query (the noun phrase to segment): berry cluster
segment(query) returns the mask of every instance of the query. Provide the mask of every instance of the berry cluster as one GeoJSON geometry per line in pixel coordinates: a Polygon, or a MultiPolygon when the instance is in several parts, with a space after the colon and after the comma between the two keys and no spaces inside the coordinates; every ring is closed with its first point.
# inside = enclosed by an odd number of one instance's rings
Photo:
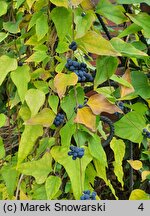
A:
{"type": "Polygon", "coordinates": [[[77,45],[75,41],[72,41],[70,45],[69,46],[70,49],[74,51],[77,49],[77,45]]]}
{"type": "Polygon", "coordinates": [[[83,194],[80,198],[80,200],[96,200],[96,192],[92,192],[92,193],[88,190],[84,191],[83,190],[83,194]]]}
{"type": "Polygon", "coordinates": [[[59,112],[55,118],[54,123],[54,125],[57,127],[63,123],[64,121],[64,115],[60,113],[59,112]]]}
{"type": "Polygon", "coordinates": [[[86,66],[86,64],[82,62],[83,63],[76,62],[78,61],[73,61],[72,59],[68,59],[66,64],[65,67],[69,70],[75,72],[78,77],[78,82],[92,82],[93,80],[93,78],[91,74],[88,74],[87,64],[86,66]]]}
{"type": "Polygon", "coordinates": [[[68,152],[68,155],[73,157],[71,158],[74,160],[76,160],[76,158],[82,158],[84,155],[84,148],[80,148],[75,146],[70,146],[70,150],[72,150],[68,152]]]}
{"type": "Polygon", "coordinates": [[[144,127],[143,132],[146,136],[148,138],[150,138],[150,132],[145,128],[144,127]]]}

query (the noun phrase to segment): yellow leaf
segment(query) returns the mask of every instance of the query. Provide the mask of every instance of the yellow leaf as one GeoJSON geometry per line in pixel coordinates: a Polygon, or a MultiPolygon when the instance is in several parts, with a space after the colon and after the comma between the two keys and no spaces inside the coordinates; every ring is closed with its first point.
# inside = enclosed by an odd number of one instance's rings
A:
{"type": "Polygon", "coordinates": [[[87,104],[91,109],[92,111],[95,115],[99,115],[102,112],[106,112],[112,114],[116,112],[122,113],[122,112],[116,105],[112,104],[101,94],[95,94],[91,96],[88,101],[87,104]]]}
{"type": "Polygon", "coordinates": [[[89,107],[84,107],[80,109],[78,109],[76,118],[74,120],[75,123],[79,123],[84,125],[89,129],[94,132],[95,132],[96,128],[96,116],[94,115],[89,107]]]}
{"type": "Polygon", "coordinates": [[[121,54],[116,51],[113,47],[109,41],[104,38],[99,34],[94,31],[88,31],[83,37],[76,39],[77,44],[85,49],[89,52],[99,55],[117,56],[121,56],[121,54]]]}
{"type": "Polygon", "coordinates": [[[141,177],[142,175],[142,181],[146,180],[147,176],[150,175],[150,171],[143,171],[141,177]]]}
{"type": "Polygon", "coordinates": [[[132,191],[130,196],[129,199],[130,200],[150,200],[150,195],[144,192],[145,191],[138,189],[136,189],[132,191]]]}
{"type": "Polygon", "coordinates": [[[50,127],[53,123],[55,118],[55,114],[54,113],[51,109],[47,108],[44,108],[43,110],[33,117],[28,120],[23,124],[28,125],[43,125],[45,127],[50,127]]]}
{"type": "Polygon", "coordinates": [[[68,0],[50,0],[50,2],[51,2],[57,6],[61,7],[65,7],[68,8],[68,0]]]}
{"type": "Polygon", "coordinates": [[[84,10],[88,10],[92,9],[98,4],[99,0],[83,0],[85,1],[82,0],[82,1],[81,5],[84,10]]]}
{"type": "Polygon", "coordinates": [[[20,200],[31,200],[21,189],[20,191],[20,200]]]}
{"type": "Polygon", "coordinates": [[[140,170],[142,167],[142,162],[138,160],[128,160],[126,161],[130,164],[132,168],[136,170],[140,170]]]}
{"type": "MultiPolygon", "coordinates": [[[[134,92],[134,88],[132,87],[129,88],[123,85],[121,85],[121,98],[129,94],[134,92]]],[[[127,81],[131,84],[131,75],[129,67],[125,72],[125,73],[122,77],[123,79],[127,81]]]]}
{"type": "Polygon", "coordinates": [[[54,85],[59,96],[61,98],[63,97],[66,91],[67,86],[76,85],[76,84],[78,80],[78,78],[76,74],[74,73],[68,74],[60,73],[56,75],[54,79],[54,85]]]}

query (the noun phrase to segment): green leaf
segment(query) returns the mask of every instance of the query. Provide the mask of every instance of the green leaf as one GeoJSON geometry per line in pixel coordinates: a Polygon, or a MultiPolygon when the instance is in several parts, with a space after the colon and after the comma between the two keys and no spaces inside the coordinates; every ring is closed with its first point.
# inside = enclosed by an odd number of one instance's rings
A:
{"type": "Polygon", "coordinates": [[[37,159],[45,150],[46,152],[46,149],[50,149],[55,143],[55,138],[53,137],[48,138],[50,137],[45,137],[41,139],[39,143],[39,147],[37,149],[36,155],[37,159]]]}
{"type": "Polygon", "coordinates": [[[47,15],[43,14],[36,20],[36,32],[38,40],[39,42],[48,32],[48,26],[47,15]]]}
{"type": "Polygon", "coordinates": [[[2,137],[0,137],[0,159],[3,159],[5,156],[5,149],[2,137]]]}
{"type": "Polygon", "coordinates": [[[85,146],[85,154],[83,158],[74,160],[69,156],[68,155],[69,148],[65,147],[62,147],[56,146],[52,148],[51,152],[52,156],[55,160],[57,162],[64,166],[64,167],[70,178],[73,192],[75,199],[80,199],[81,194],[82,196],[81,185],[83,186],[84,185],[85,175],[85,169],[92,159],[92,158],[89,153],[87,148],[85,146]],[[80,165],[80,161],[78,160],[81,160],[81,168],[80,165]],[[81,175],[81,171],[82,173],[82,178],[81,175]]]}
{"type": "Polygon", "coordinates": [[[45,189],[45,185],[44,184],[38,185],[40,184],[33,184],[33,187],[31,191],[32,193],[32,199],[35,200],[47,200],[46,190],[45,189]]]}
{"type": "Polygon", "coordinates": [[[49,105],[52,109],[55,114],[57,114],[57,110],[59,102],[59,99],[57,95],[51,95],[48,97],[48,101],[49,105]]]}
{"type": "Polygon", "coordinates": [[[144,193],[146,192],[140,189],[136,189],[132,191],[130,195],[129,200],[150,200],[150,195],[146,193],[144,193]]]}
{"type": "Polygon", "coordinates": [[[55,118],[55,114],[54,113],[51,109],[47,108],[45,108],[42,110],[37,114],[33,117],[27,120],[24,124],[27,125],[41,125],[45,127],[50,127],[53,123],[55,118]]]}
{"type": "Polygon", "coordinates": [[[49,176],[46,181],[45,186],[48,199],[51,200],[53,199],[59,190],[59,189],[61,185],[61,178],[57,176],[49,176]]]}
{"type": "Polygon", "coordinates": [[[55,25],[59,39],[62,40],[66,37],[64,36],[71,34],[72,18],[72,14],[71,10],[61,7],[56,7],[58,8],[54,8],[51,13],[51,17],[55,25]]]}
{"type": "Polygon", "coordinates": [[[28,84],[30,80],[30,72],[29,74],[30,69],[28,65],[25,65],[21,67],[18,67],[15,71],[11,72],[11,78],[15,85],[16,85],[19,97],[20,97],[22,103],[24,102],[26,91],[27,93],[28,88],[28,84]]]}
{"type": "Polygon", "coordinates": [[[140,3],[144,3],[142,2],[149,4],[150,6],[150,4],[149,0],[143,0],[145,1],[141,0],[118,0],[116,1],[120,4],[131,4],[140,3]]]}
{"type": "Polygon", "coordinates": [[[132,86],[129,82],[121,77],[116,75],[117,74],[113,74],[110,78],[112,80],[119,83],[120,84],[129,88],[133,87],[132,86]]]}
{"type": "Polygon", "coordinates": [[[52,159],[49,153],[47,152],[40,160],[28,162],[20,164],[17,169],[23,174],[26,175],[33,176],[35,179],[37,184],[41,184],[44,183],[48,175],[52,170],[52,159]]]}
{"type": "Polygon", "coordinates": [[[6,116],[2,113],[0,115],[0,127],[3,127],[5,124],[6,120],[6,116]]]}
{"type": "Polygon", "coordinates": [[[123,179],[124,171],[123,173],[122,163],[125,153],[125,142],[124,144],[123,140],[119,139],[118,140],[115,138],[114,137],[110,144],[110,148],[112,149],[114,153],[115,161],[113,163],[114,168],[114,172],[117,177],[119,182],[120,182],[123,188],[124,185],[123,179]]]}
{"type": "Polygon", "coordinates": [[[115,72],[117,69],[118,63],[118,59],[114,57],[108,56],[101,56],[97,58],[96,63],[97,72],[96,70],[96,76],[94,80],[94,88],[97,88],[98,85],[104,82],[110,78],[115,72]]]}
{"type": "Polygon", "coordinates": [[[16,14],[15,21],[13,21],[3,22],[3,28],[7,31],[14,34],[18,33],[20,30],[19,26],[21,21],[22,21],[23,17],[23,13],[21,12],[19,12],[16,14]]]}
{"type": "Polygon", "coordinates": [[[25,127],[25,128],[21,137],[21,140],[19,145],[18,156],[18,164],[20,164],[28,155],[32,150],[33,147],[38,137],[42,136],[43,132],[42,126],[38,125],[34,126],[30,126],[28,125],[26,126],[25,127]]]}
{"type": "Polygon", "coordinates": [[[103,179],[108,187],[109,187],[112,193],[117,200],[118,198],[115,193],[115,191],[112,184],[111,184],[110,180],[107,179],[106,172],[106,167],[99,161],[101,160],[93,159],[94,164],[97,172],[97,176],[103,179]]]}
{"type": "Polygon", "coordinates": [[[50,2],[51,2],[57,6],[62,7],[68,7],[68,0],[50,0],[50,2]]]}
{"type": "Polygon", "coordinates": [[[118,36],[120,38],[127,36],[131,34],[136,33],[142,29],[143,28],[139,26],[134,23],[133,23],[130,25],[126,28],[124,28],[126,29],[122,31],[118,36]]]}
{"type": "Polygon", "coordinates": [[[41,107],[44,103],[45,99],[45,94],[41,91],[37,89],[29,89],[26,94],[25,99],[29,108],[30,108],[31,114],[31,116],[35,116],[38,112],[41,107]]]}
{"type": "Polygon", "coordinates": [[[38,63],[46,59],[48,56],[45,51],[37,51],[33,53],[26,61],[27,62],[33,62],[38,63]]]}
{"type": "Polygon", "coordinates": [[[6,165],[2,167],[1,171],[2,177],[6,185],[7,191],[11,199],[13,197],[15,189],[16,189],[17,183],[18,172],[17,172],[15,167],[12,165],[6,165]]]}
{"type": "MultiPolygon", "coordinates": [[[[67,42],[63,41],[59,41],[58,44],[57,49],[56,47],[56,52],[59,53],[64,53],[68,51],[69,50],[69,46],[67,42]]],[[[66,59],[63,59],[65,60],[60,63],[63,63],[63,68],[64,68],[66,61],[66,59]]],[[[57,65],[56,69],[58,67],[57,65]]],[[[58,73],[58,70],[57,71],[58,73]]]]}
{"type": "Polygon", "coordinates": [[[135,15],[129,14],[127,12],[127,16],[137,25],[141,27],[142,27],[142,28],[144,32],[145,37],[150,38],[150,33],[149,29],[150,17],[147,13],[139,13],[135,15]]]}
{"type": "Polygon", "coordinates": [[[146,127],[146,123],[144,117],[135,111],[131,112],[130,112],[125,115],[118,121],[114,124],[115,128],[115,135],[120,137],[124,139],[127,139],[133,142],[137,143],[141,143],[141,142],[143,138],[142,132],[144,127],[146,127]]]}
{"type": "Polygon", "coordinates": [[[0,75],[1,73],[0,78],[0,86],[9,72],[15,70],[17,67],[17,60],[13,58],[9,58],[11,57],[4,55],[0,57],[0,75]]]}
{"type": "Polygon", "coordinates": [[[121,7],[114,6],[114,5],[107,0],[100,0],[96,8],[96,13],[98,13],[103,16],[115,23],[118,24],[125,22],[127,19],[123,12],[122,13],[123,9],[123,7],[121,12],[121,7]]]}
{"type": "Polygon", "coordinates": [[[132,84],[135,90],[135,92],[143,98],[146,99],[150,98],[150,85],[148,81],[147,77],[143,72],[139,71],[133,71],[131,74],[132,84]]]}
{"type": "Polygon", "coordinates": [[[5,1],[1,0],[0,3],[0,16],[1,16],[7,13],[7,11],[8,3],[5,1]]]}
{"type": "Polygon", "coordinates": [[[68,147],[71,143],[71,139],[73,135],[75,132],[76,128],[75,124],[71,124],[69,121],[61,128],[60,132],[61,140],[61,145],[64,146],[68,147]]]}
{"type": "Polygon", "coordinates": [[[82,18],[81,14],[83,10],[81,8],[77,8],[75,11],[74,17],[74,21],[76,25],[76,29],[75,29],[76,31],[75,38],[79,38],[85,35],[92,25],[95,19],[95,13],[94,15],[93,11],[86,11],[86,15],[83,17],[82,18]]]}
{"type": "Polygon", "coordinates": [[[132,58],[142,58],[147,56],[147,54],[137,49],[129,43],[127,43],[120,39],[116,37],[112,38],[114,39],[110,39],[112,40],[110,41],[113,47],[124,56],[132,58]]]}
{"type": "MultiPolygon", "coordinates": [[[[74,113],[74,109],[76,106],[76,100],[74,96],[75,93],[73,88],[72,91],[71,89],[69,93],[66,97],[65,96],[61,102],[61,107],[67,115],[68,120],[69,120],[74,117],[75,111],[74,113]]],[[[83,88],[79,87],[77,89],[76,87],[78,102],[79,104],[83,104],[84,102],[84,93],[83,88]]]]}
{"type": "Polygon", "coordinates": [[[5,32],[0,32],[0,42],[1,42],[9,35],[5,33],[3,33],[5,32]]]}
{"type": "Polygon", "coordinates": [[[105,39],[99,34],[93,31],[88,31],[84,36],[76,40],[77,44],[85,49],[86,49],[87,52],[90,52],[99,55],[118,56],[122,55],[121,54],[113,48],[113,47],[110,42],[105,39]]]}
{"type": "Polygon", "coordinates": [[[47,94],[49,91],[49,87],[47,82],[40,80],[35,81],[33,82],[35,87],[40,90],[44,92],[44,94],[47,94]]]}
{"type": "Polygon", "coordinates": [[[143,103],[137,102],[137,103],[129,105],[130,104],[125,104],[126,107],[128,107],[133,110],[137,112],[142,115],[145,115],[146,111],[148,111],[148,109],[147,105],[143,103]]]}

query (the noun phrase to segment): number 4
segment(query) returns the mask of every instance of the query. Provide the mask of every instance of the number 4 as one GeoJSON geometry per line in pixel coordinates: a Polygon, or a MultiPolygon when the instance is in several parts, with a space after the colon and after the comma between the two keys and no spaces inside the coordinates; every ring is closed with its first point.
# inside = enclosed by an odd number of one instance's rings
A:
{"type": "Polygon", "coordinates": [[[141,203],[138,208],[139,210],[143,211],[144,210],[143,203],[141,203]]]}

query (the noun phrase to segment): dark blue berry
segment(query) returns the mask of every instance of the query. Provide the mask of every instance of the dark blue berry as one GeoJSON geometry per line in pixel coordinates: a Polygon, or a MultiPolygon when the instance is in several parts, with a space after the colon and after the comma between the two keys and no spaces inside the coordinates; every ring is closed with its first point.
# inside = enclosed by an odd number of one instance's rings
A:
{"type": "Polygon", "coordinates": [[[84,13],[83,11],[81,14],[82,17],[85,17],[86,15],[85,11],[84,13]]]}

